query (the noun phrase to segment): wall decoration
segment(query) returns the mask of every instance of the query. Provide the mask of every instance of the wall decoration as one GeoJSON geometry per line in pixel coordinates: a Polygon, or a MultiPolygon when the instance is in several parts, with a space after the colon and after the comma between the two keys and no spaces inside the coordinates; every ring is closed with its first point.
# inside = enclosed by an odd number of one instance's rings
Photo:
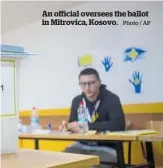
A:
{"type": "Polygon", "coordinates": [[[137,60],[137,59],[141,59],[143,55],[143,53],[147,52],[146,51],[142,49],[133,47],[129,48],[128,48],[124,51],[125,55],[124,61],[127,62],[133,62],[137,60]]]}
{"type": "Polygon", "coordinates": [[[89,65],[92,65],[93,61],[93,56],[90,54],[89,54],[85,56],[78,57],[78,66],[81,67],[85,67],[89,65]]]}
{"type": "Polygon", "coordinates": [[[132,85],[133,84],[135,92],[136,93],[141,93],[142,77],[142,74],[141,76],[139,72],[134,72],[133,75],[133,79],[129,79],[129,81],[132,85]]]}
{"type": "Polygon", "coordinates": [[[1,101],[2,103],[1,108],[0,117],[3,116],[16,116],[17,111],[16,110],[16,64],[14,60],[1,60],[1,70],[3,75],[1,75],[1,101]]]}
{"type": "Polygon", "coordinates": [[[108,72],[111,68],[113,64],[113,62],[111,62],[111,57],[105,57],[103,61],[102,62],[103,65],[106,72],[108,72]]]}

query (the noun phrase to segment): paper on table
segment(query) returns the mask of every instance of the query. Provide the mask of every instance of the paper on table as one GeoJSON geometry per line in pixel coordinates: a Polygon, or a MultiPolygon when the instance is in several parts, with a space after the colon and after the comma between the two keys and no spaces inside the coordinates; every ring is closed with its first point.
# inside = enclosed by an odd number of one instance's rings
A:
{"type": "Polygon", "coordinates": [[[123,135],[142,135],[149,134],[153,134],[157,133],[157,131],[148,129],[145,129],[141,130],[134,130],[120,131],[111,132],[109,131],[106,132],[105,135],[120,135],[118,136],[123,135]]]}
{"type": "Polygon", "coordinates": [[[67,135],[72,133],[69,131],[63,131],[63,132],[56,130],[55,130],[51,132],[53,133],[51,134],[60,134],[67,135]]]}
{"type": "Polygon", "coordinates": [[[90,135],[95,135],[97,131],[90,130],[90,132],[89,130],[87,134],[90,135]]]}
{"type": "Polygon", "coordinates": [[[71,133],[67,131],[62,132],[57,130],[51,130],[53,131],[46,129],[37,129],[31,133],[34,134],[46,134],[44,135],[49,134],[65,134],[66,135],[71,133]]]}

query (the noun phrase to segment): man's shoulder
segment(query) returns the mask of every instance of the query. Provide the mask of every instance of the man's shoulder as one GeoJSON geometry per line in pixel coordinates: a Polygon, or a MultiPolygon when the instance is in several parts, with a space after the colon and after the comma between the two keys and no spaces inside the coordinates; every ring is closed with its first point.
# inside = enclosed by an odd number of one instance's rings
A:
{"type": "Polygon", "coordinates": [[[109,90],[106,90],[105,95],[107,99],[114,100],[119,100],[119,96],[115,93],[109,90]]]}
{"type": "Polygon", "coordinates": [[[107,89],[106,94],[104,101],[106,103],[103,103],[107,105],[105,106],[110,106],[114,105],[115,106],[119,106],[120,105],[121,107],[121,104],[122,106],[121,101],[118,95],[115,93],[109,90],[108,91],[107,89]]]}
{"type": "Polygon", "coordinates": [[[81,95],[78,95],[74,97],[72,101],[75,103],[77,103],[81,101],[82,97],[81,95]]]}

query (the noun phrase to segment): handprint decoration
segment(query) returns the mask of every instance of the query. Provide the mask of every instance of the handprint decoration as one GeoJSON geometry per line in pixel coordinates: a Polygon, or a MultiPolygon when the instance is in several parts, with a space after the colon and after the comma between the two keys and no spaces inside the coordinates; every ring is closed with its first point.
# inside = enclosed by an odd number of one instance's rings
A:
{"type": "Polygon", "coordinates": [[[134,72],[133,75],[133,80],[129,79],[129,81],[132,85],[133,84],[135,91],[135,93],[141,93],[142,77],[142,74],[141,77],[139,72],[134,72]]]}
{"type": "Polygon", "coordinates": [[[127,62],[134,62],[139,59],[143,58],[143,53],[147,52],[146,51],[142,49],[134,47],[130,47],[132,48],[128,48],[124,51],[125,55],[124,61],[127,62]]]}
{"type": "Polygon", "coordinates": [[[111,62],[111,57],[105,57],[103,61],[102,62],[102,63],[104,67],[106,72],[108,72],[109,71],[113,64],[113,62],[111,62]]]}

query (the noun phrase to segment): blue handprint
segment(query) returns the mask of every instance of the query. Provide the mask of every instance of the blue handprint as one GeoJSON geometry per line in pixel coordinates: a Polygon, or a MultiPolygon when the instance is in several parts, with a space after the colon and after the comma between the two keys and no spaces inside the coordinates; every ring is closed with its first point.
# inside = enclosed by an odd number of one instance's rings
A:
{"type": "Polygon", "coordinates": [[[129,81],[131,83],[132,83],[135,89],[135,93],[141,93],[141,89],[142,79],[142,75],[140,76],[139,72],[134,72],[133,75],[133,82],[130,78],[129,81]]]}
{"type": "Polygon", "coordinates": [[[106,72],[108,72],[112,66],[114,64],[112,63],[111,62],[111,57],[105,57],[103,61],[102,62],[102,63],[104,66],[106,72]]]}

